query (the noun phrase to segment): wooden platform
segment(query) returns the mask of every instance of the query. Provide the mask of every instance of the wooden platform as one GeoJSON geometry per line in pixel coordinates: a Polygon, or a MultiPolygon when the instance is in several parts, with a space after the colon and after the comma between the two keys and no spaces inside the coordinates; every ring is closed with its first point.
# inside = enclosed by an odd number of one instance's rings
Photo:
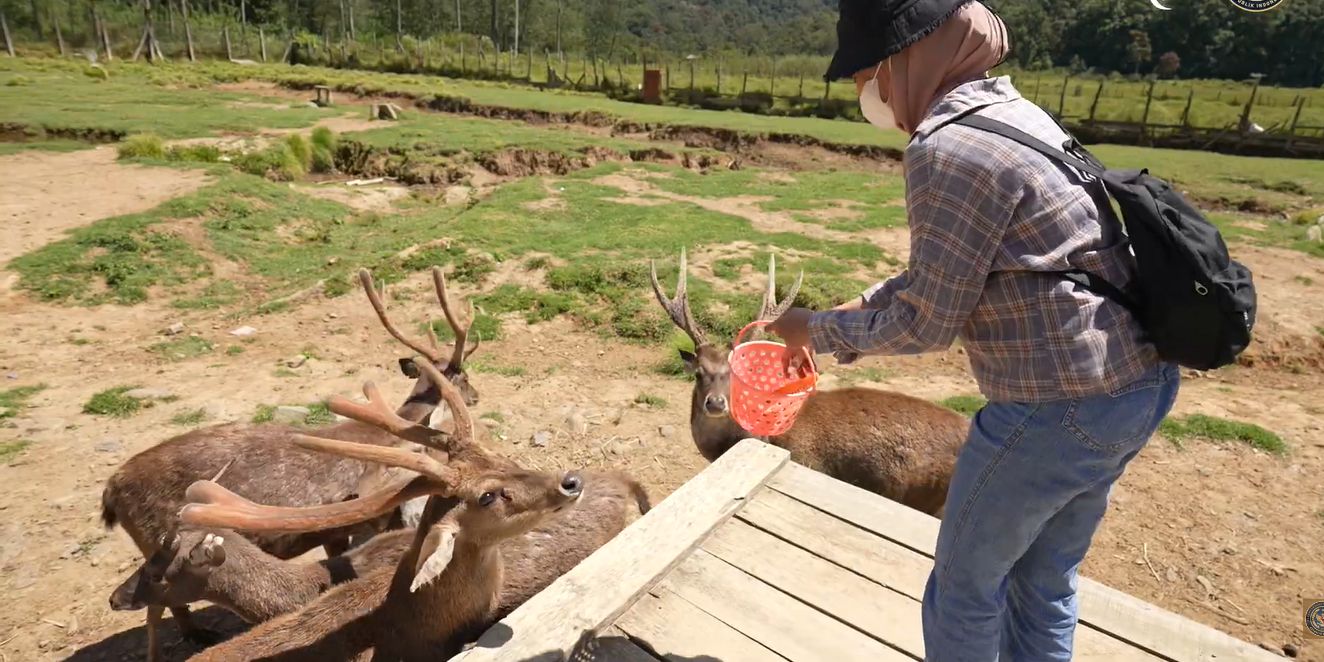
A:
{"type": "MultiPolygon", "coordinates": [[[[923,659],[920,602],[931,564],[939,522],[933,518],[788,461],[786,451],[750,439],[735,447],[589,558],[488,631],[475,647],[452,659],[465,662],[554,662],[565,660],[628,662],[902,661],[923,659]]],[[[1087,579],[1080,582],[1081,623],[1076,634],[1076,660],[1220,661],[1281,659],[1261,649],[1087,579]]]]}

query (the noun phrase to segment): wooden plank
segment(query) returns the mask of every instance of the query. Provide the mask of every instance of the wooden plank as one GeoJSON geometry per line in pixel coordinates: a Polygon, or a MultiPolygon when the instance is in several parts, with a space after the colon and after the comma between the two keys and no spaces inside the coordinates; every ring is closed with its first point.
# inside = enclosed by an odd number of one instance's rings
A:
{"type": "MultiPolygon", "coordinates": [[[[739,522],[749,524],[806,551],[905,595],[913,614],[907,613],[906,618],[914,625],[916,637],[920,632],[920,605],[932,561],[927,557],[774,491],[762,492],[738,514],[739,522]]],[[[1080,662],[1126,660],[1157,662],[1161,659],[1085,624],[1076,629],[1074,659],[1080,662]]],[[[719,534],[732,527],[734,521],[720,529],[719,534]]],[[[913,653],[923,648],[901,647],[913,653]]],[[[717,533],[705,545],[705,549],[712,545],[717,533]]]]}
{"type": "Polygon", "coordinates": [[[615,626],[644,648],[661,658],[673,662],[689,661],[706,658],[730,662],[787,662],[784,658],[741,633],[669,590],[655,588],[653,593],[644,596],[615,622],[615,626]]]}
{"type": "MultiPolygon", "coordinates": [[[[703,544],[702,549],[757,578],[876,639],[922,660],[924,653],[920,605],[916,600],[855,573],[739,520],[732,520],[721,527],[703,544]]],[[[751,503],[751,507],[765,495],[761,494],[751,503]]]]}
{"type": "Polygon", "coordinates": [[[746,503],[749,496],[787,462],[787,451],[755,440],[741,442],[593,554],[528,601],[482,635],[475,647],[451,659],[469,662],[530,659],[553,652],[568,656],[584,633],[598,632],[625,611],[633,602],[676,565],[712,531],[746,503]]]}
{"type": "Polygon", "coordinates": [[[702,550],[697,550],[659,584],[792,662],[820,662],[827,659],[836,662],[913,662],[908,656],[877,641],[702,550]]]}
{"type": "MultiPolygon", "coordinates": [[[[1168,659],[1180,661],[1281,660],[1278,656],[1212,628],[1165,610],[1082,576],[1078,585],[1080,621],[1117,638],[1168,659]]],[[[768,485],[775,490],[932,558],[939,525],[938,519],[793,463],[769,480],[768,485]]]]}
{"type": "Polygon", "coordinates": [[[578,652],[571,658],[572,662],[660,662],[659,658],[649,653],[631,641],[625,633],[613,627],[595,639],[582,651],[578,652]]]}

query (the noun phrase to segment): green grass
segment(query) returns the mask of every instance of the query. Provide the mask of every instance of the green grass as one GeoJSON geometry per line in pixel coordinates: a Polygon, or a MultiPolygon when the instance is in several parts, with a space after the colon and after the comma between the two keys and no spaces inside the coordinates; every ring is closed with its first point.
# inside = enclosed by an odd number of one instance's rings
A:
{"type": "Polygon", "coordinates": [[[169,361],[179,361],[186,360],[211,353],[215,347],[213,343],[203,338],[195,336],[185,336],[175,339],[161,342],[148,347],[149,351],[162,357],[169,361]]]}
{"type": "Polygon", "coordinates": [[[1183,417],[1170,417],[1164,420],[1159,429],[1160,434],[1179,445],[1184,441],[1190,439],[1204,439],[1217,442],[1234,442],[1246,444],[1254,448],[1274,454],[1283,454],[1287,452],[1287,446],[1280,436],[1258,425],[1199,414],[1183,417]]]}
{"type": "Polygon", "coordinates": [[[942,405],[970,418],[988,403],[982,396],[961,395],[945,398],[938,403],[942,405]]]}
{"type": "MultiPolygon", "coordinates": [[[[503,325],[500,319],[490,314],[479,313],[473,318],[469,331],[471,336],[477,334],[484,340],[498,340],[504,337],[503,325]]],[[[450,327],[448,322],[443,317],[431,321],[431,327],[439,341],[445,342],[454,340],[454,332],[450,327]]],[[[426,324],[422,330],[426,333],[426,324]]]]}
{"type": "Polygon", "coordinates": [[[137,386],[118,386],[94,394],[83,407],[83,413],[121,418],[127,418],[135,414],[143,408],[152,406],[152,402],[127,396],[126,392],[133,390],[137,386]]]}
{"type": "Polygon", "coordinates": [[[176,425],[185,426],[195,426],[205,421],[207,417],[206,411],[202,408],[183,412],[177,414],[171,418],[171,422],[176,425]]]}
{"type": "Polygon", "coordinates": [[[235,356],[245,353],[245,348],[241,345],[231,345],[226,348],[225,354],[229,356],[235,356]]]}
{"type": "Polygon", "coordinates": [[[493,411],[483,413],[480,417],[480,419],[489,420],[493,421],[499,424],[504,424],[506,420],[504,416],[501,413],[493,411]]]}
{"type": "Polygon", "coordinates": [[[274,419],[274,415],[277,407],[273,405],[259,405],[250,421],[255,424],[263,424],[272,422],[274,419]]]}
{"type": "Polygon", "coordinates": [[[7,61],[0,71],[0,82],[6,82],[20,75],[31,78],[34,84],[20,87],[0,86],[0,107],[6,108],[5,121],[53,130],[85,129],[94,128],[120,132],[124,134],[153,133],[167,140],[227,133],[251,133],[255,127],[296,128],[309,126],[319,119],[345,112],[345,107],[326,109],[302,107],[267,108],[271,100],[253,95],[221,91],[210,87],[176,86],[186,75],[194,85],[205,82],[190,73],[187,65],[176,64],[158,68],[124,62],[103,63],[112,72],[108,80],[98,80],[82,75],[82,66],[74,61],[7,61]]]}
{"type": "MultiPolygon", "coordinates": [[[[335,422],[335,416],[323,402],[315,402],[305,405],[310,412],[302,420],[295,424],[306,426],[320,426],[335,422]]],[[[250,421],[255,424],[269,423],[273,421],[277,407],[273,405],[259,405],[250,421]]]]}
{"type": "Polygon", "coordinates": [[[176,299],[170,303],[175,308],[187,310],[212,310],[226,307],[239,301],[243,294],[242,290],[235,282],[228,280],[219,280],[209,284],[195,296],[176,299]]]}
{"type": "Polygon", "coordinates": [[[17,440],[19,441],[0,442],[0,464],[4,464],[13,460],[33,443],[29,440],[17,440]]]}
{"type": "Polygon", "coordinates": [[[490,358],[475,357],[475,358],[466,362],[465,367],[467,371],[478,374],[495,374],[510,378],[526,376],[528,370],[522,366],[517,366],[491,362],[490,358]]]}
{"type": "Polygon", "coordinates": [[[488,294],[474,298],[475,304],[490,314],[522,313],[525,321],[531,324],[549,320],[572,311],[579,305],[577,299],[571,295],[555,292],[539,292],[532,289],[511,284],[505,284],[488,294]]]}
{"type": "Polygon", "coordinates": [[[668,404],[666,400],[658,396],[646,393],[642,393],[635,397],[634,403],[657,409],[667,408],[668,404]]]}
{"type": "Polygon", "coordinates": [[[0,421],[14,417],[23,409],[27,407],[27,401],[33,396],[47,388],[43,383],[37,385],[17,387],[0,391],[0,421]]]}
{"type": "Polygon", "coordinates": [[[118,159],[154,159],[161,160],[165,158],[166,152],[164,144],[161,138],[154,134],[147,133],[130,136],[118,146],[118,159]]]}

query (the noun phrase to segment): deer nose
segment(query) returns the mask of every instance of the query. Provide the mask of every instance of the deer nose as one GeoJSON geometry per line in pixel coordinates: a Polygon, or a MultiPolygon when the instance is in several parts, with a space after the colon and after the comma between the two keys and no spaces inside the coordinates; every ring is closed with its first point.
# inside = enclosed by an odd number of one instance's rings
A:
{"type": "Polygon", "coordinates": [[[578,472],[568,472],[563,477],[560,483],[560,490],[563,495],[568,496],[577,496],[582,492],[583,484],[582,478],[578,472]]]}
{"type": "Polygon", "coordinates": [[[706,413],[716,415],[725,414],[728,408],[726,396],[718,395],[710,395],[705,398],[704,406],[706,413]]]}

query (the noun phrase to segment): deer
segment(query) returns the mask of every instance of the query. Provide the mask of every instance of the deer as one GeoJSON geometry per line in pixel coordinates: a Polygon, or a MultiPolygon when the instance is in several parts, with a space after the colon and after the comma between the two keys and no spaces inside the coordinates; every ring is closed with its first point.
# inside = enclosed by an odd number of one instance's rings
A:
{"type": "MultiPolygon", "coordinates": [[[[258,505],[208,480],[197,481],[188,488],[188,502],[178,516],[182,525],[254,531],[304,531],[342,528],[378,517],[410,499],[429,496],[419,527],[396,566],[332,588],[299,610],[261,624],[190,659],[201,661],[251,659],[282,660],[354,659],[372,650],[372,660],[447,660],[487,627],[499,598],[505,568],[500,543],[527,532],[576,505],[583,495],[584,481],[580,472],[536,472],[519,469],[513,462],[493,455],[474,442],[472,419],[456,387],[440,379],[442,397],[452,409],[453,431],[449,433],[397,416],[368,382],[364,387],[365,405],[334,396],[327,405],[338,414],[387,430],[403,440],[425,447],[423,452],[302,435],[291,438],[298,447],[406,470],[412,474],[393,479],[383,488],[341,503],[299,508],[258,505]]],[[[431,374],[436,368],[425,364],[422,371],[431,374]]]]}
{"type": "MultiPolygon", "coordinates": [[[[349,458],[304,453],[282,442],[295,432],[293,427],[275,424],[223,424],[194,430],[169,439],[130,458],[107,480],[102,496],[101,520],[108,530],[120,524],[147,560],[172,531],[175,516],[184,503],[185,490],[192,482],[217,474],[218,467],[229,466],[223,482],[237,493],[272,504],[291,506],[311,506],[343,501],[381,484],[386,478],[378,466],[349,458]]],[[[476,404],[478,397],[464,369],[464,361],[477,350],[482,338],[468,339],[473,308],[462,321],[448,294],[445,277],[439,268],[432,269],[433,284],[441,309],[456,338],[449,355],[437,346],[435,336],[426,344],[403,335],[392,322],[368,270],[359,270],[359,280],[380,323],[392,337],[423,359],[408,357],[398,360],[401,372],[416,381],[411,392],[395,413],[406,420],[419,421],[430,418],[440,403],[440,391],[430,375],[442,377],[461,391],[465,403],[476,404]],[[430,372],[419,370],[421,361],[436,369],[430,372]]],[[[346,529],[309,532],[245,534],[262,550],[282,559],[290,559],[320,545],[331,557],[346,551],[350,535],[368,536],[399,525],[399,515],[386,515],[374,521],[364,521],[346,529]]],[[[320,436],[373,445],[396,445],[400,440],[370,425],[351,420],[315,430],[320,436]]],[[[216,641],[216,635],[193,624],[186,606],[169,606],[183,636],[202,645],[216,641]]],[[[159,606],[147,607],[148,661],[157,661],[157,627],[163,612],[159,606]]]]}
{"type": "MultiPolygon", "coordinates": [[[[763,440],[787,450],[792,461],[920,511],[941,518],[956,457],[967,436],[969,423],[962,415],[934,403],[897,392],[858,387],[811,391],[790,430],[763,440]]],[[[651,285],[658,301],[673,323],[693,341],[694,351],[679,350],[680,358],[694,379],[691,401],[690,425],[693,441],[701,455],[711,463],[740,441],[754,436],[731,416],[731,373],[728,359],[732,345],[711,343],[692,315],[687,293],[687,259],[682,250],[675,296],[667,297],[659,281],[655,262],[650,264],[651,285]]],[[[803,281],[802,272],[779,304],[776,299],[775,256],[770,258],[767,287],[757,320],[774,321],[792,306],[803,281]]]]}
{"type": "MultiPolygon", "coordinates": [[[[155,552],[113,591],[110,600],[112,610],[131,611],[151,607],[177,607],[204,600],[216,603],[253,625],[299,609],[333,586],[368,575],[379,568],[394,566],[414,537],[414,528],[386,531],[341,555],[313,561],[286,560],[274,557],[230,529],[188,529],[168,535],[155,552]]],[[[575,509],[499,546],[506,566],[497,609],[491,620],[498,621],[623,531],[633,513],[642,516],[652,507],[646,491],[636,480],[620,472],[585,472],[582,498],[575,509]]]]}

